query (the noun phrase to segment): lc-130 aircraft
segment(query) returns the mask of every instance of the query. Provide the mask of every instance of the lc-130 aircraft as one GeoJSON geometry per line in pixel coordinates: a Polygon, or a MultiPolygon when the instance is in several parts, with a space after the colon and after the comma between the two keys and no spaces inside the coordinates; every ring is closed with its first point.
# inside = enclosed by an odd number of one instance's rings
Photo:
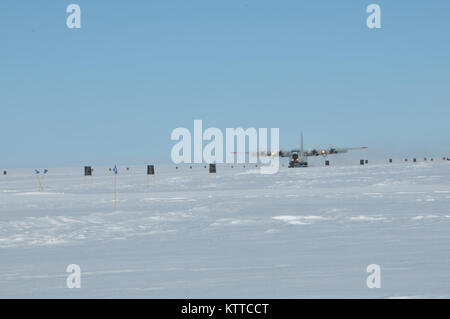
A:
{"type": "Polygon", "coordinates": [[[301,167],[307,167],[308,163],[307,158],[313,156],[322,156],[327,157],[328,155],[346,153],[350,150],[365,149],[369,147],[361,147],[339,148],[331,147],[327,149],[316,149],[304,150],[303,141],[303,133],[301,133],[301,148],[299,149],[289,151],[269,152],[260,152],[259,155],[272,157],[276,156],[283,157],[289,157],[290,159],[288,167],[292,168],[301,167]]]}

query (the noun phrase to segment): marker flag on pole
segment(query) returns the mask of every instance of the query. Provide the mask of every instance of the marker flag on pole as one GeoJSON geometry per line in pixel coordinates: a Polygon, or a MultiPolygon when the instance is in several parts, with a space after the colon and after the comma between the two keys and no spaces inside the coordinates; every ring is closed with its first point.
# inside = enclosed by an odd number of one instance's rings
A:
{"type": "Polygon", "coordinates": [[[35,169],[36,176],[39,184],[39,191],[43,191],[43,187],[42,182],[43,177],[41,178],[39,177],[41,176],[39,176],[41,172],[39,171],[41,170],[35,169]]]}
{"type": "Polygon", "coordinates": [[[118,172],[117,165],[115,165],[113,169],[114,175],[114,210],[117,210],[117,176],[118,172]]]}
{"type": "Polygon", "coordinates": [[[46,174],[48,173],[48,170],[46,169],[45,168],[43,173],[46,174]]]}

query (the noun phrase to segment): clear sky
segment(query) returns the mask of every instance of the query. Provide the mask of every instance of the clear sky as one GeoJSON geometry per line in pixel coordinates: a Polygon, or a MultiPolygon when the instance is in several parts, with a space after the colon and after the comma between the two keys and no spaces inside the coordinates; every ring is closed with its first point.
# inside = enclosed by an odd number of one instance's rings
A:
{"type": "Polygon", "coordinates": [[[296,0],[159,0],[110,1],[94,0],[0,0],[0,168],[117,164],[170,163],[170,149],[176,143],[170,140],[171,131],[177,127],[192,128],[194,119],[202,119],[205,127],[280,127],[280,144],[284,149],[298,148],[301,129],[305,132],[305,146],[367,146],[380,154],[405,154],[416,152],[450,155],[450,0],[421,1],[415,0],[376,1],[296,0]],[[382,11],[382,29],[371,30],[366,27],[366,7],[371,3],[380,4],[382,11]],[[68,29],[66,8],[71,2],[80,5],[82,12],[82,29],[68,29]]]}

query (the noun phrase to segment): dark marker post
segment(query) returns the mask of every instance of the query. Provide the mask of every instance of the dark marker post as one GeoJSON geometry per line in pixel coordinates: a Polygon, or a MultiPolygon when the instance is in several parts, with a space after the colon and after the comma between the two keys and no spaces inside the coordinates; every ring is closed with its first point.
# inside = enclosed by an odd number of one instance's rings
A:
{"type": "Polygon", "coordinates": [[[153,182],[155,182],[155,173],[154,165],[147,165],[147,185],[149,182],[150,175],[153,175],[154,176],[153,178],[153,182]]]}
{"type": "Polygon", "coordinates": [[[84,175],[87,176],[92,176],[92,168],[89,166],[85,166],[84,169],[84,175]]]}
{"type": "Polygon", "coordinates": [[[209,168],[208,181],[210,180],[209,178],[210,174],[216,174],[217,170],[216,169],[216,164],[209,164],[209,168]]]}
{"type": "Polygon", "coordinates": [[[86,184],[86,177],[88,176],[92,176],[92,170],[91,166],[85,166],[84,169],[84,181],[86,184]]]}

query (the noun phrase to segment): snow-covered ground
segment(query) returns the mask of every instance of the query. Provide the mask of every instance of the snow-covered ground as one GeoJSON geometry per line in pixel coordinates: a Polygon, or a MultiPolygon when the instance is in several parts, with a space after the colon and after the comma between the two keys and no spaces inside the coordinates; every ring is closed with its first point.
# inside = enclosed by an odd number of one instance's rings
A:
{"type": "Polygon", "coordinates": [[[132,167],[129,173],[122,166],[118,178],[118,206],[115,212],[113,204],[113,175],[105,168],[95,167],[94,177],[85,179],[82,168],[68,169],[51,169],[44,181],[44,191],[39,192],[37,179],[32,170],[9,170],[7,176],[0,176],[0,297],[114,298],[119,297],[168,298],[222,298],[411,297],[450,297],[450,163],[436,161],[431,163],[355,166],[312,167],[305,169],[288,169],[284,166],[276,175],[261,175],[254,166],[249,168],[219,166],[217,175],[209,175],[204,166],[182,167],[176,171],[174,166],[156,167],[156,177],[149,179],[145,174],[145,167],[132,167]],[[79,264],[82,272],[81,289],[67,289],[66,284],[68,264],[79,264]],[[368,264],[381,265],[381,289],[368,289],[366,285],[368,264]]]}

